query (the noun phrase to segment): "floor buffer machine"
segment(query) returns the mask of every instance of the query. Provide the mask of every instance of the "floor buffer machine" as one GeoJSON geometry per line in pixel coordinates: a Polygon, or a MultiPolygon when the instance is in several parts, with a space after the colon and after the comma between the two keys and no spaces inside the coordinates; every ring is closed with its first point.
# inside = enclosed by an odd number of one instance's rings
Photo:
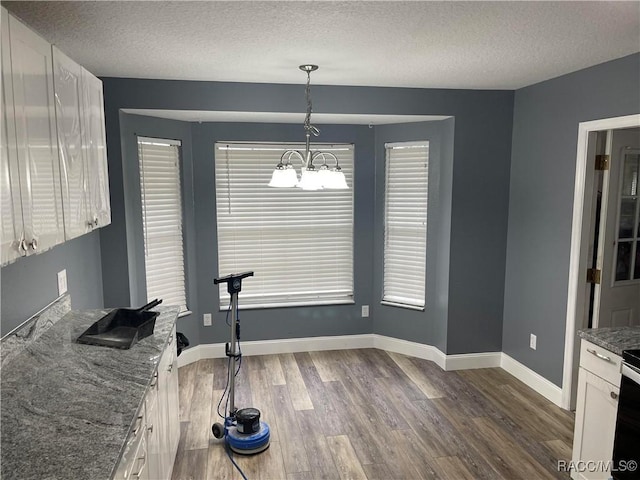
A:
{"type": "Polygon", "coordinates": [[[213,279],[215,284],[226,283],[228,292],[231,296],[230,313],[231,340],[225,346],[225,352],[228,359],[228,377],[227,381],[228,395],[224,415],[224,425],[216,422],[212,427],[213,435],[217,438],[224,438],[229,449],[237,454],[249,455],[259,453],[269,448],[270,433],[269,426],[264,422],[260,420],[260,411],[255,408],[248,408],[236,409],[234,395],[235,385],[235,378],[241,364],[241,350],[239,345],[240,335],[240,325],[238,315],[238,295],[241,290],[243,278],[254,276],[254,271],[239,273],[213,279]]]}

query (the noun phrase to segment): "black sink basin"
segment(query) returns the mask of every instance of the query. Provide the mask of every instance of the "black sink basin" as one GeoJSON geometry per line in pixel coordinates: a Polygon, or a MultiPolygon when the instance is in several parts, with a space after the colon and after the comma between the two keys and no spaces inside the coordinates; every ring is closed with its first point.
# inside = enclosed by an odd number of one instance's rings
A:
{"type": "Polygon", "coordinates": [[[88,328],[77,340],[78,343],[103,346],[124,349],[128,349],[140,340],[153,334],[156,318],[160,312],[152,312],[148,310],[158,305],[163,300],[155,300],[138,309],[129,309],[121,308],[113,310],[101,318],[88,328]]]}

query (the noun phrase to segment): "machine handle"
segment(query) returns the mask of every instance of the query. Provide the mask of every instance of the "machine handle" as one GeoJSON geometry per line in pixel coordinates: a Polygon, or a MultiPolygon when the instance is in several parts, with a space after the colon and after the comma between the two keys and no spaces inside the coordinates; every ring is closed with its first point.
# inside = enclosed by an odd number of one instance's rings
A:
{"type": "Polygon", "coordinates": [[[229,282],[235,279],[242,279],[254,275],[254,271],[247,271],[242,273],[234,274],[230,274],[226,276],[214,278],[214,284],[224,283],[229,282]]]}
{"type": "Polygon", "coordinates": [[[588,352],[592,354],[598,358],[602,360],[610,363],[614,363],[611,359],[610,357],[603,355],[596,351],[591,349],[587,349],[588,352]]]}

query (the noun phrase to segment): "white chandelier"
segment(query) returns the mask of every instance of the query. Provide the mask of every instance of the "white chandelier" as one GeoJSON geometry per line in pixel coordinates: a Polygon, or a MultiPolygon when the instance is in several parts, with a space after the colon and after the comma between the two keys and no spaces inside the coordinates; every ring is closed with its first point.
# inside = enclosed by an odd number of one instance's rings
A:
{"type": "Polygon", "coordinates": [[[307,108],[304,124],[306,141],[304,153],[296,150],[288,150],[284,152],[274,170],[268,186],[272,187],[285,188],[297,187],[306,190],[339,189],[348,189],[345,176],[339,165],[338,159],[334,153],[318,151],[312,152],[310,148],[310,139],[312,134],[317,137],[321,131],[310,123],[312,108],[310,89],[310,73],[318,69],[317,65],[304,64],[298,67],[307,74],[307,80],[305,92],[307,108]],[[294,159],[300,160],[302,163],[300,179],[291,161],[294,159]],[[327,160],[335,161],[335,165],[331,167],[327,164],[327,160]],[[314,165],[314,161],[323,161],[317,169],[314,165]]]}

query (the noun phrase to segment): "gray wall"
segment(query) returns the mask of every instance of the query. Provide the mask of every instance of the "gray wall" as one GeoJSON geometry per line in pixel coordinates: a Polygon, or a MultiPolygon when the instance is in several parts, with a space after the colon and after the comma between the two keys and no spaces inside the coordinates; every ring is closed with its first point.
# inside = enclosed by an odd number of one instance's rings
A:
{"type": "Polygon", "coordinates": [[[68,290],[71,295],[73,309],[91,309],[103,307],[102,280],[100,257],[100,238],[98,232],[92,232],[57,246],[50,250],[41,254],[19,259],[15,262],[1,269],[1,319],[0,326],[2,335],[7,333],[54,300],[58,297],[57,282],[57,272],[67,269],[68,290]]]}
{"type": "MultiPolygon", "coordinates": [[[[507,223],[508,188],[513,92],[365,87],[313,86],[314,113],[327,113],[447,115],[455,117],[454,142],[451,150],[451,132],[444,132],[449,140],[448,153],[453,152],[451,204],[449,298],[439,299],[448,304],[447,330],[441,325],[429,326],[417,336],[428,339],[427,331],[434,329],[433,339],[450,353],[500,350],[507,223]]],[[[104,78],[112,200],[124,204],[119,108],[135,108],[277,112],[304,112],[304,85],[285,85],[104,78]]],[[[363,319],[355,320],[353,311],[349,311],[346,325],[326,309],[284,309],[280,319],[271,325],[247,318],[249,335],[271,338],[338,334],[371,331],[363,319]]],[[[130,301],[125,212],[117,212],[113,217],[113,225],[100,233],[103,243],[112,246],[110,253],[102,257],[105,289],[104,296],[106,305],[119,305],[130,301]]],[[[194,201],[199,209],[200,202],[213,213],[211,198],[201,195],[209,179],[202,175],[199,166],[211,158],[210,151],[200,151],[202,129],[193,127],[194,201]]],[[[375,198],[364,187],[356,185],[356,218],[356,236],[373,234],[361,227],[373,224],[375,198]]],[[[206,276],[213,265],[210,258],[200,256],[201,249],[197,247],[199,304],[208,310],[215,301],[210,299],[206,276]]],[[[216,219],[196,211],[196,229],[202,238],[197,240],[210,248],[216,219]]],[[[373,185],[376,169],[375,153],[372,149],[369,159],[358,160],[357,171],[363,183],[373,185]]],[[[396,335],[416,339],[409,322],[401,322],[396,335]]],[[[366,278],[369,265],[356,259],[356,280],[366,278]]],[[[395,317],[394,311],[375,316],[381,327],[395,317]]],[[[202,341],[219,338],[214,326],[202,332],[202,341]]],[[[285,140],[299,140],[302,132],[297,128],[289,134],[277,137],[285,140]]],[[[339,141],[327,135],[331,129],[323,128],[322,141],[339,141]]],[[[277,128],[261,127],[265,134],[277,134],[277,128]]],[[[371,287],[369,296],[372,304],[378,296],[371,287]]],[[[356,298],[355,312],[359,313],[360,298],[356,298]]],[[[344,127],[335,127],[339,136],[344,127]]],[[[355,152],[363,152],[357,144],[355,152]]]]}
{"type": "Polygon", "coordinates": [[[375,224],[372,232],[375,240],[373,259],[374,275],[372,296],[373,328],[374,333],[437,346],[443,353],[447,347],[447,337],[449,285],[452,181],[453,163],[453,141],[454,119],[444,121],[378,126],[376,130],[376,175],[375,224]],[[427,242],[426,295],[425,310],[419,311],[389,306],[380,304],[383,289],[384,213],[385,165],[385,142],[429,140],[429,176],[427,242]]]}
{"type": "MultiPolygon", "coordinates": [[[[371,261],[373,212],[371,206],[374,200],[372,159],[374,155],[373,146],[373,131],[366,126],[334,125],[322,125],[320,140],[324,142],[355,144],[354,173],[354,305],[344,305],[246,310],[241,311],[244,340],[255,340],[371,333],[371,318],[361,318],[360,305],[369,301],[372,277],[371,261]]],[[[206,123],[193,125],[195,191],[197,254],[197,283],[200,313],[214,312],[214,327],[201,327],[200,343],[222,342],[229,337],[228,328],[224,322],[225,313],[218,311],[219,300],[218,289],[213,286],[213,279],[218,272],[215,198],[214,141],[279,141],[284,142],[301,141],[303,130],[301,125],[236,123],[235,124],[206,123]]]]}
{"type": "MultiPolygon", "coordinates": [[[[186,286],[196,286],[196,257],[194,211],[193,163],[192,154],[191,127],[189,123],[120,113],[122,166],[124,190],[123,197],[114,200],[117,209],[124,212],[126,231],[127,258],[129,293],[129,301],[123,301],[122,305],[141,306],[151,300],[146,295],[143,228],[137,136],[181,140],[180,158],[182,192],[185,271],[186,286]]],[[[193,313],[180,317],[178,321],[178,329],[190,339],[199,339],[199,333],[197,321],[198,303],[196,288],[187,288],[187,305],[193,313]]],[[[103,246],[102,251],[103,259],[116,258],[119,246],[111,243],[103,246]]],[[[110,291],[109,285],[105,285],[105,291],[110,291]]]]}
{"type": "Polygon", "coordinates": [[[574,189],[578,123],[585,121],[640,113],[640,55],[636,54],[518,90],[515,94],[509,206],[509,221],[504,301],[503,351],[559,386],[562,380],[573,196],[574,189]],[[537,334],[537,351],[529,349],[529,333],[537,334]]]}

